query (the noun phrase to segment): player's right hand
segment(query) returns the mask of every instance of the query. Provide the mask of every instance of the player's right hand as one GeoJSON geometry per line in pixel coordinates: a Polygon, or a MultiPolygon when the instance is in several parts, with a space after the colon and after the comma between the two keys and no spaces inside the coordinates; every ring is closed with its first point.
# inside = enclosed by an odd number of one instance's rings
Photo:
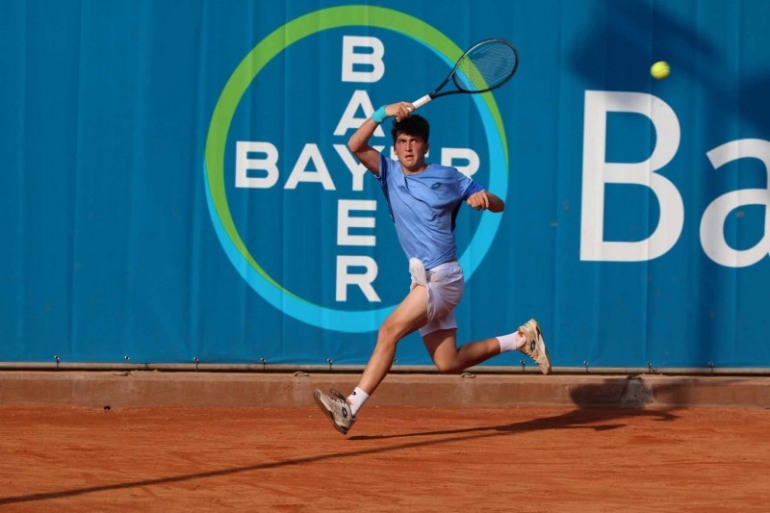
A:
{"type": "Polygon", "coordinates": [[[395,117],[397,121],[401,121],[406,118],[410,116],[415,109],[412,103],[403,101],[391,104],[386,107],[386,115],[395,117]]]}

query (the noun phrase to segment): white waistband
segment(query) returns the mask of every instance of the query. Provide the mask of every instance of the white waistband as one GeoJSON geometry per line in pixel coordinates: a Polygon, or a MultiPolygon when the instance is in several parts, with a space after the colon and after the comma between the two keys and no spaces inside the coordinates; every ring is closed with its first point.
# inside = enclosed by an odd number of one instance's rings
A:
{"type": "Polygon", "coordinates": [[[451,260],[438,265],[427,270],[430,271],[438,271],[443,269],[455,267],[459,265],[457,260],[451,260]]]}

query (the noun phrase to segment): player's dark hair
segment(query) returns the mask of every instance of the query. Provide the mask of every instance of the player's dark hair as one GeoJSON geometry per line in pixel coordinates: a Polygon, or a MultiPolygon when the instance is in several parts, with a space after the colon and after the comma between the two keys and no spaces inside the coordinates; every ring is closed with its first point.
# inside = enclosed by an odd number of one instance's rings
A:
{"type": "Polygon", "coordinates": [[[429,142],[429,137],[430,127],[428,121],[420,115],[413,115],[400,121],[394,121],[391,132],[394,144],[399,134],[403,133],[409,135],[421,138],[426,144],[429,142]]]}

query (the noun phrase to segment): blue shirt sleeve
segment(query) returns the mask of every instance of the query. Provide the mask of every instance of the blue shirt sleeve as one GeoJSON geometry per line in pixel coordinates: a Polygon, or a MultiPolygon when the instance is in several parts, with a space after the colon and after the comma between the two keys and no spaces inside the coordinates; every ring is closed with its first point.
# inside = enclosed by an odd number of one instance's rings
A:
{"type": "Polygon", "coordinates": [[[460,189],[462,192],[462,199],[466,200],[472,195],[478,192],[484,191],[485,188],[468,177],[457,171],[461,176],[462,178],[459,179],[460,189]]]}

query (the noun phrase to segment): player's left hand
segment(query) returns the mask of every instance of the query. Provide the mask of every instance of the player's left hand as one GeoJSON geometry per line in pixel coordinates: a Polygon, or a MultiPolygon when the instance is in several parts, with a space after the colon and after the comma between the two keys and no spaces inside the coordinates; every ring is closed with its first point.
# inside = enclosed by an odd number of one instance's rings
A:
{"type": "Polygon", "coordinates": [[[487,191],[480,191],[469,196],[466,202],[469,206],[477,210],[485,210],[489,209],[490,205],[490,199],[487,191]]]}

